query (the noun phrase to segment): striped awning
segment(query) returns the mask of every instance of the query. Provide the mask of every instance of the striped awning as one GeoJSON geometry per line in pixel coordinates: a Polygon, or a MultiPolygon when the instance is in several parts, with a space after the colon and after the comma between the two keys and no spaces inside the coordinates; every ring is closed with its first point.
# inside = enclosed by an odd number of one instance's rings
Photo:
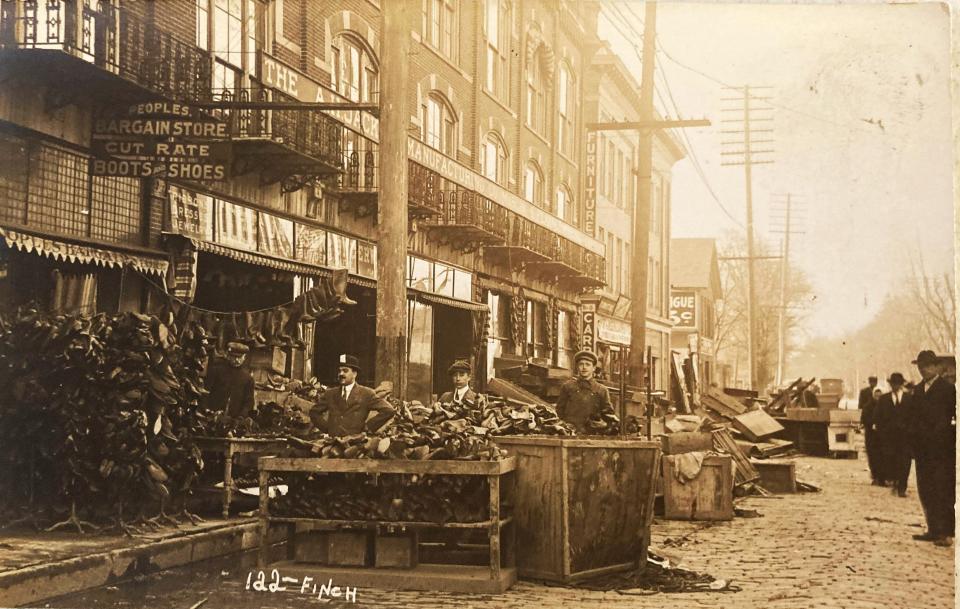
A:
{"type": "Polygon", "coordinates": [[[22,251],[61,261],[89,264],[110,268],[129,267],[147,274],[165,275],[169,265],[167,258],[161,255],[153,256],[104,249],[88,245],[82,245],[39,236],[8,228],[0,227],[0,235],[9,247],[22,251]]]}
{"type": "Polygon", "coordinates": [[[308,275],[329,276],[333,274],[331,270],[321,266],[279,258],[256,252],[251,252],[232,248],[222,245],[198,239],[190,239],[191,243],[195,246],[197,250],[226,257],[249,264],[261,266],[296,274],[308,275]]]}
{"type": "Polygon", "coordinates": [[[436,304],[473,311],[489,311],[488,305],[484,303],[478,303],[470,301],[466,301],[419,290],[408,288],[408,297],[428,303],[432,304],[436,304]]]}

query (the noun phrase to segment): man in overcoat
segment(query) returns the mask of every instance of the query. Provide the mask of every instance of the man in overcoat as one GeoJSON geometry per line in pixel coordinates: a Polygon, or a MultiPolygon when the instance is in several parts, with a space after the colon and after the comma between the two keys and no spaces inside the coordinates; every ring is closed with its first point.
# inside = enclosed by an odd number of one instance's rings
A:
{"type": "Polygon", "coordinates": [[[913,448],[916,464],[918,494],[926,516],[927,532],[913,537],[923,541],[933,541],[936,545],[949,546],[954,535],[955,523],[954,509],[956,472],[955,425],[956,387],[941,377],[939,360],[933,351],[925,350],[920,352],[914,361],[924,381],[917,385],[911,398],[913,448]]]}
{"type": "Polygon", "coordinates": [[[577,375],[564,383],[561,387],[557,403],[557,413],[560,418],[574,426],[578,434],[591,433],[590,421],[600,419],[603,414],[613,414],[608,389],[593,378],[598,359],[591,351],[583,350],[575,353],[574,360],[577,375]]]}
{"type": "Polygon", "coordinates": [[[912,456],[909,440],[910,419],[908,394],[904,389],[905,379],[901,373],[894,371],[887,380],[891,390],[880,397],[875,408],[874,419],[883,479],[889,481],[894,494],[905,497],[912,456]]]}

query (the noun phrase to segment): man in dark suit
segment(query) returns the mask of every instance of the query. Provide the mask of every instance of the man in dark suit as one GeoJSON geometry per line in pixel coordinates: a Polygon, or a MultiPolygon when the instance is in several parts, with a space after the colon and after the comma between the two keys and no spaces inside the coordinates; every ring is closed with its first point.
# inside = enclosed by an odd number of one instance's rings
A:
{"type": "Polygon", "coordinates": [[[476,403],[477,395],[469,386],[469,382],[471,377],[472,368],[468,360],[464,359],[459,359],[454,361],[448,369],[454,389],[441,395],[439,402],[444,403],[462,404],[473,405],[476,403]]]}
{"type": "Polygon", "coordinates": [[[887,380],[891,388],[890,392],[884,394],[878,399],[873,419],[876,427],[876,434],[880,451],[880,462],[883,479],[890,481],[893,493],[905,498],[907,484],[911,463],[911,449],[909,443],[909,432],[910,420],[908,395],[904,389],[905,379],[901,373],[894,371],[887,380]]]}
{"type": "Polygon", "coordinates": [[[936,545],[949,546],[954,535],[955,523],[954,505],[956,473],[955,425],[956,387],[940,377],[940,362],[933,351],[925,350],[920,352],[914,361],[924,381],[917,386],[911,399],[913,447],[916,463],[918,494],[926,516],[927,532],[913,538],[925,541],[933,541],[936,545]]]}
{"type": "Polygon", "coordinates": [[[340,355],[338,374],[339,386],[329,388],[320,397],[316,406],[311,409],[310,416],[314,426],[333,436],[343,436],[378,430],[393,417],[395,411],[391,405],[383,399],[378,397],[373,389],[363,386],[356,382],[360,370],[358,358],[351,355],[340,355]],[[371,412],[377,413],[374,417],[370,417],[371,412]]]}
{"type": "Polygon", "coordinates": [[[255,383],[249,368],[244,366],[249,350],[248,345],[238,342],[228,342],[225,357],[214,361],[209,365],[205,380],[209,393],[206,399],[211,410],[223,412],[225,418],[235,419],[249,416],[254,407],[255,399],[254,391],[255,383]]]}
{"type": "Polygon", "coordinates": [[[877,377],[872,376],[868,378],[869,386],[862,389],[859,395],[858,407],[861,411],[860,421],[863,429],[867,459],[873,485],[885,486],[886,482],[881,463],[881,448],[875,419],[876,403],[874,393],[877,383],[877,377]]]}
{"type": "Polygon", "coordinates": [[[868,386],[860,390],[858,402],[858,409],[863,410],[867,404],[874,402],[873,394],[878,382],[878,377],[874,376],[870,376],[868,379],[868,386]]]}

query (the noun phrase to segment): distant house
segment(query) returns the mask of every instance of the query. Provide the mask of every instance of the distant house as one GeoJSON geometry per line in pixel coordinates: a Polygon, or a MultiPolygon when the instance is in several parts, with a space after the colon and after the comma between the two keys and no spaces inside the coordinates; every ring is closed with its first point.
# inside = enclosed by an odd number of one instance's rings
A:
{"type": "Polygon", "coordinates": [[[703,238],[671,238],[670,275],[671,285],[670,316],[673,323],[671,334],[671,348],[687,357],[695,355],[701,386],[707,386],[713,382],[718,382],[716,363],[714,352],[717,333],[715,313],[716,303],[722,296],[718,257],[715,240],[703,238]]]}

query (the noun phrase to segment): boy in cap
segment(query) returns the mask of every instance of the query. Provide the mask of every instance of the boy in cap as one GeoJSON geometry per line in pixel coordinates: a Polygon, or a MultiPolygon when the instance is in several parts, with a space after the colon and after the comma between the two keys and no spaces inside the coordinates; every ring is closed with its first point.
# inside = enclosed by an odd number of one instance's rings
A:
{"type": "Polygon", "coordinates": [[[920,352],[914,361],[923,379],[914,390],[910,404],[912,414],[913,446],[916,463],[917,491],[927,520],[927,532],[913,538],[924,541],[933,541],[936,545],[951,546],[950,538],[954,537],[955,521],[954,505],[956,471],[955,425],[956,387],[941,377],[939,360],[933,351],[925,350],[920,352]]]}
{"type": "Polygon", "coordinates": [[[395,413],[393,407],[383,399],[379,397],[373,389],[360,385],[356,380],[360,371],[359,360],[353,355],[344,354],[339,357],[338,375],[339,385],[328,389],[321,395],[316,406],[310,410],[310,416],[314,426],[333,436],[343,436],[357,434],[366,430],[373,431],[380,429],[395,413]],[[372,418],[368,419],[371,412],[378,413],[372,418]]]}
{"type": "Polygon", "coordinates": [[[248,416],[254,407],[254,378],[249,369],[244,366],[249,350],[248,345],[238,342],[228,342],[225,357],[217,359],[210,364],[206,377],[206,385],[209,392],[207,402],[211,410],[220,411],[230,418],[240,418],[248,416]]]}
{"type": "Polygon", "coordinates": [[[608,389],[594,379],[594,375],[598,361],[595,354],[587,350],[581,350],[574,355],[574,363],[577,375],[563,384],[560,389],[557,405],[557,413],[560,418],[574,426],[578,434],[582,434],[590,432],[588,422],[592,419],[598,419],[604,414],[613,414],[608,389]]]}
{"type": "Polygon", "coordinates": [[[468,404],[475,404],[477,396],[475,392],[469,388],[469,383],[472,372],[472,368],[468,360],[464,359],[456,359],[448,369],[448,373],[451,378],[454,390],[443,393],[439,400],[441,403],[468,404]]]}

